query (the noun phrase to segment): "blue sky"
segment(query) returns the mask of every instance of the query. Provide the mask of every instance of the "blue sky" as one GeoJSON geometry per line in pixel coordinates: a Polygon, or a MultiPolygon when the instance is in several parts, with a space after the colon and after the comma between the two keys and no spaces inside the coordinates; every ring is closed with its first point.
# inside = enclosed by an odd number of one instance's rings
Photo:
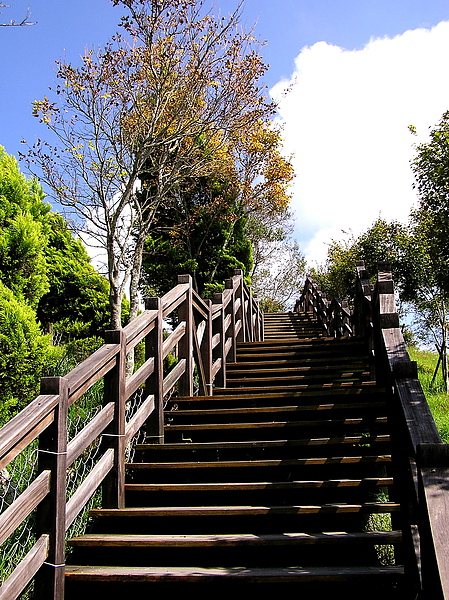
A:
{"type": "MultiPolygon", "coordinates": [[[[243,20],[249,25],[256,23],[256,36],[267,41],[262,54],[270,67],[266,80],[275,97],[286,83],[293,83],[292,91],[280,105],[280,119],[283,123],[286,153],[293,154],[297,175],[293,189],[293,207],[297,216],[296,236],[310,262],[321,262],[325,256],[326,244],[331,238],[340,238],[342,230],[357,232],[369,226],[378,215],[405,220],[414,200],[409,165],[415,141],[407,131],[407,124],[416,124],[423,140],[429,127],[436,124],[444,110],[449,109],[448,65],[449,61],[449,0],[245,0],[243,20]]],[[[9,0],[10,8],[4,8],[0,21],[21,20],[29,6],[36,25],[22,28],[0,28],[0,143],[9,153],[17,155],[22,138],[31,143],[39,136],[45,138],[45,130],[31,115],[31,102],[44,96],[54,80],[54,60],[65,58],[75,62],[85,47],[104,44],[115,31],[121,12],[107,0],[9,0]]],[[[225,13],[236,8],[237,1],[215,0],[215,7],[225,13]]]]}

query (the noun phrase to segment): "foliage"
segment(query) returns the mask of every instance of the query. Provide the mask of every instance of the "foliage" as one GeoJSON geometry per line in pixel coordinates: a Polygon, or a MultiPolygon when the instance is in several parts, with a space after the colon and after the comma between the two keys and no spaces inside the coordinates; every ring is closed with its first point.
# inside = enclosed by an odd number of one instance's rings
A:
{"type": "Polygon", "coordinates": [[[425,395],[440,434],[444,443],[449,443],[449,397],[446,391],[444,381],[442,377],[438,372],[434,377],[438,361],[438,354],[435,352],[421,350],[416,347],[409,347],[408,351],[411,359],[417,362],[418,368],[418,376],[425,395]]]}
{"type": "MultiPolygon", "coordinates": [[[[202,0],[113,0],[113,4],[127,8],[127,13],[122,19],[123,35],[116,34],[102,51],[86,51],[80,66],[57,63],[58,84],[53,97],[34,102],[34,113],[49,129],[57,145],[38,142],[28,153],[29,165],[37,164],[56,199],[74,213],[77,221],[88,229],[90,236],[107,254],[110,289],[111,325],[115,328],[121,326],[121,304],[126,286],[130,282],[130,319],[137,314],[139,283],[144,243],[151,231],[160,209],[176,202],[179,189],[194,178],[212,175],[220,164],[224,168],[228,151],[247,137],[258,123],[265,123],[273,113],[274,106],[265,98],[261,78],[266,68],[257,51],[258,44],[251,31],[244,31],[239,25],[240,9],[227,18],[216,17],[206,10],[202,0]]],[[[275,171],[275,165],[266,163],[266,172],[275,171]]]]}
{"type": "Polygon", "coordinates": [[[162,295],[177,284],[177,274],[191,274],[194,288],[199,294],[204,295],[206,288],[210,294],[211,289],[233,275],[236,268],[243,269],[247,274],[251,267],[251,247],[244,234],[245,218],[235,219],[236,205],[234,188],[215,177],[204,177],[193,181],[190,185],[182,189],[176,199],[167,210],[160,209],[154,233],[146,239],[142,282],[147,295],[162,295]]]}
{"type": "Polygon", "coordinates": [[[48,243],[46,250],[47,268],[47,275],[49,283],[49,289],[40,299],[37,311],[37,315],[44,328],[52,330],[62,335],[64,339],[72,339],[100,335],[107,328],[109,321],[109,288],[107,280],[97,272],[90,263],[90,259],[83,245],[79,239],[74,238],[66,222],[60,214],[50,213],[47,220],[49,226],[48,243]]]}
{"type": "Polygon", "coordinates": [[[415,149],[416,155],[412,162],[412,168],[415,178],[415,185],[419,198],[419,206],[414,216],[420,227],[427,244],[434,272],[440,286],[447,294],[449,290],[449,170],[449,111],[444,113],[439,123],[430,133],[430,142],[417,145],[415,149]]]}
{"type": "Polygon", "coordinates": [[[368,273],[374,278],[376,277],[379,263],[386,262],[391,264],[394,280],[400,290],[410,289],[410,279],[414,266],[415,253],[413,252],[414,244],[412,234],[408,227],[396,221],[388,222],[379,217],[368,230],[355,239],[353,234],[343,241],[332,240],[329,246],[326,264],[314,270],[313,277],[317,280],[328,297],[337,296],[344,301],[354,297],[355,266],[357,260],[363,260],[368,273]]]}
{"type": "Polygon", "coordinates": [[[49,336],[42,335],[33,309],[22,300],[16,298],[13,292],[0,283],[0,423],[4,424],[13,414],[24,407],[38,392],[40,378],[46,370],[51,369],[60,355],[60,350],[51,346],[49,342],[49,336]]]}
{"type": "Polygon", "coordinates": [[[15,293],[18,297],[22,297],[26,302],[35,307],[41,297],[49,288],[45,250],[48,229],[46,225],[46,219],[50,209],[49,205],[43,202],[44,193],[36,181],[30,181],[20,172],[16,159],[9,155],[0,146],[0,280],[15,293]]]}

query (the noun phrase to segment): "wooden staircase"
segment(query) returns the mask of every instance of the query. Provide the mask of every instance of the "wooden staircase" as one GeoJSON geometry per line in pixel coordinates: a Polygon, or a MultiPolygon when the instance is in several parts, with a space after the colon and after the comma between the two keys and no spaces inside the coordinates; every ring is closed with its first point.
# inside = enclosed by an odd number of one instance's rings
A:
{"type": "Polygon", "coordinates": [[[171,591],[191,583],[200,583],[203,591],[221,588],[241,595],[247,584],[298,584],[298,591],[310,594],[341,593],[348,598],[405,598],[401,560],[400,506],[395,500],[389,437],[388,393],[370,379],[371,368],[365,343],[357,339],[326,339],[316,322],[304,315],[285,314],[265,314],[265,342],[239,343],[236,363],[227,365],[227,388],[215,389],[213,396],[175,398],[166,406],[165,444],[139,444],[135,461],[127,465],[126,508],[91,510],[92,524],[90,532],[69,541],[73,549],[66,571],[66,598],[98,598],[100,593],[147,593],[168,583],[171,591]]]}

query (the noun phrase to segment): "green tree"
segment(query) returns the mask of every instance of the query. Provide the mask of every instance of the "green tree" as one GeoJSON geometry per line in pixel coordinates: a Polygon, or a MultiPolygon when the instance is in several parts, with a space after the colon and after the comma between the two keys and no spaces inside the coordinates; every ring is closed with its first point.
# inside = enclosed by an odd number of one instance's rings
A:
{"type": "Polygon", "coordinates": [[[433,271],[443,290],[449,294],[449,110],[443,114],[438,125],[430,131],[430,142],[420,144],[415,147],[415,156],[411,163],[415,179],[415,188],[418,194],[418,208],[414,216],[415,221],[419,224],[422,236],[426,240],[426,244],[432,263],[433,271]]]}
{"type": "Polygon", "coordinates": [[[34,309],[18,297],[0,281],[0,426],[3,424],[38,394],[40,377],[52,368],[60,354],[59,350],[51,346],[49,336],[42,336],[34,309]]]}
{"type": "Polygon", "coordinates": [[[40,298],[37,308],[37,317],[44,328],[48,331],[52,330],[62,336],[63,341],[85,337],[100,336],[109,324],[109,287],[107,279],[97,272],[90,262],[90,258],[82,242],[74,237],[63,217],[57,213],[48,213],[47,218],[48,231],[46,251],[48,290],[40,298]]]}
{"type": "Polygon", "coordinates": [[[35,180],[30,181],[20,172],[16,159],[8,154],[0,146],[0,278],[3,283],[32,306],[36,307],[40,298],[49,288],[45,250],[47,243],[47,231],[46,221],[51,205],[44,203],[44,193],[35,180]]]}
{"type": "Polygon", "coordinates": [[[236,218],[235,188],[227,182],[214,177],[205,177],[193,180],[190,185],[181,189],[176,200],[164,211],[160,209],[154,233],[147,238],[145,247],[142,284],[147,293],[161,295],[177,284],[177,275],[181,273],[191,274],[194,288],[200,295],[209,294],[227,278],[232,276],[236,267],[242,269],[248,274],[251,268],[251,244],[245,236],[245,217],[236,218]]]}
{"type": "Polygon", "coordinates": [[[88,255],[80,240],[75,238],[62,216],[51,211],[51,205],[45,201],[45,195],[41,186],[33,179],[28,179],[20,170],[16,159],[8,154],[0,146],[0,281],[20,299],[36,310],[41,325],[49,331],[50,325],[57,325],[62,332],[66,332],[70,320],[72,335],[81,336],[96,335],[106,327],[108,322],[108,282],[92,266],[88,255]]]}
{"type": "Polygon", "coordinates": [[[367,231],[355,237],[351,232],[347,238],[340,241],[332,240],[329,245],[326,263],[313,270],[313,277],[317,280],[328,297],[336,296],[343,300],[351,300],[354,296],[355,266],[357,260],[364,260],[368,273],[375,279],[380,262],[390,262],[398,293],[402,298],[404,293],[408,299],[414,284],[412,280],[414,266],[413,235],[409,227],[397,221],[388,222],[382,218],[378,218],[367,231]]]}

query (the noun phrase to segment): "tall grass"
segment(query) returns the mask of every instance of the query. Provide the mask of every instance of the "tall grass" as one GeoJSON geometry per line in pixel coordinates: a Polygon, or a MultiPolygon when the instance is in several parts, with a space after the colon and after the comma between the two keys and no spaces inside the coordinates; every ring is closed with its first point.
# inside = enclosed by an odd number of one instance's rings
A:
{"type": "Polygon", "coordinates": [[[438,355],[434,352],[421,350],[415,347],[410,347],[408,350],[411,359],[417,362],[419,379],[426,397],[437,427],[444,443],[449,443],[449,395],[445,390],[440,368],[433,384],[432,381],[433,376],[438,360],[438,355]]]}

